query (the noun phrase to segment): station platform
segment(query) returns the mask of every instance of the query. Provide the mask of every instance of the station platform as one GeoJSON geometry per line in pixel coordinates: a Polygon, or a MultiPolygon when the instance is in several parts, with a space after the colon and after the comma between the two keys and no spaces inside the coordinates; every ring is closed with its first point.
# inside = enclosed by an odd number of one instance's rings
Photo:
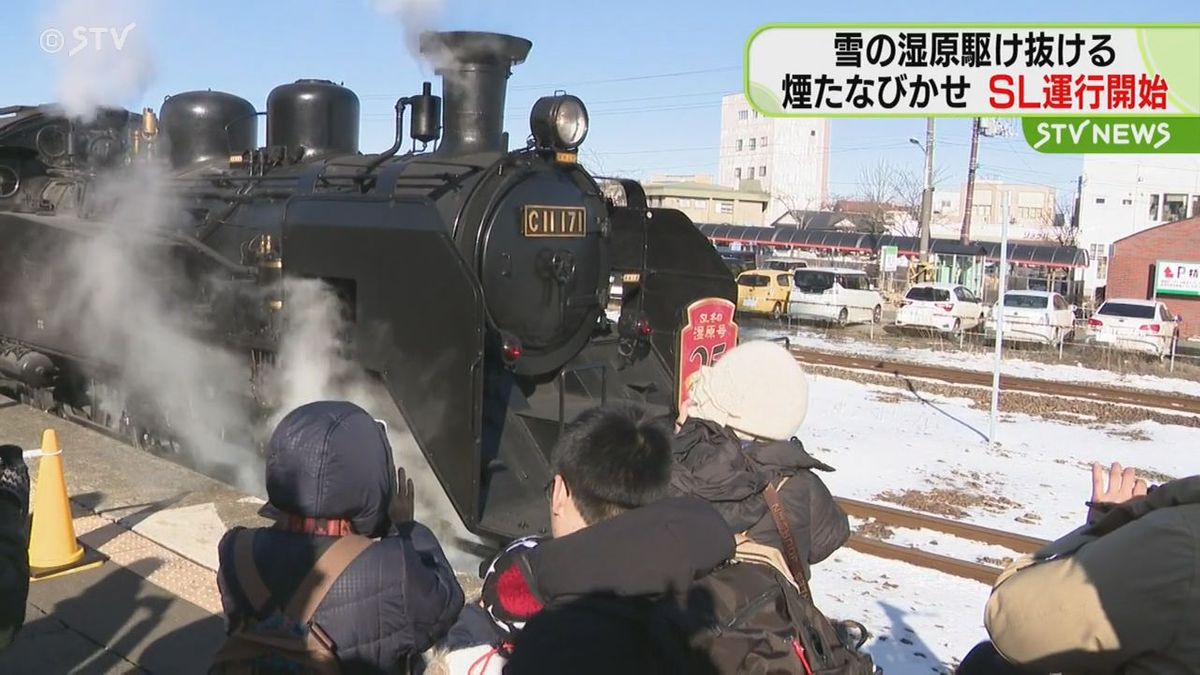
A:
{"type": "MultiPolygon", "coordinates": [[[[27,449],[39,448],[44,429],[56,429],[60,443],[76,533],[80,541],[109,558],[101,567],[30,583],[25,624],[10,647],[0,654],[0,674],[19,675],[138,673],[205,673],[211,656],[221,644],[224,627],[216,582],[217,542],[230,526],[263,524],[256,513],[262,500],[166,460],[132,448],[102,434],[0,397],[0,442],[16,444],[27,449]]],[[[31,475],[37,476],[38,459],[29,460],[31,475]]]]}

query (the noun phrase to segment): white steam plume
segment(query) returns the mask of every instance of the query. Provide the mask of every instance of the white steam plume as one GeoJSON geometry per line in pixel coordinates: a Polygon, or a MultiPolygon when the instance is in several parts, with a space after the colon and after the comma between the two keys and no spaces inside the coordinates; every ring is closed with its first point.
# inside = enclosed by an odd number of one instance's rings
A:
{"type": "MultiPolygon", "coordinates": [[[[343,352],[344,334],[348,326],[346,319],[340,312],[341,302],[329,287],[316,280],[288,278],[284,283],[284,308],[286,327],[281,342],[273,396],[280,405],[271,422],[271,426],[296,407],[318,400],[346,400],[354,403],[388,424],[388,434],[397,466],[402,466],[414,483],[416,519],[434,531],[453,566],[460,570],[473,568],[479,561],[478,557],[455,544],[461,540],[474,545],[482,542],[465,528],[391,398],[381,384],[374,381],[343,352]]],[[[420,368],[415,368],[408,376],[418,377],[420,368]]]]}
{"type": "Polygon", "coordinates": [[[185,443],[189,458],[205,473],[217,472],[222,478],[250,492],[261,493],[261,463],[253,449],[235,444],[252,422],[243,400],[228,395],[228,391],[243,390],[248,382],[249,361],[206,341],[189,305],[178,301],[183,270],[154,235],[178,211],[167,189],[167,168],[147,162],[131,165],[127,171],[105,175],[93,186],[94,198],[113,209],[103,222],[80,221],[87,229],[59,254],[57,271],[49,277],[59,284],[52,319],[57,326],[78,326],[88,356],[115,369],[115,380],[126,398],[106,401],[110,415],[140,405],[158,408],[185,443]]]}
{"type": "Polygon", "coordinates": [[[370,0],[376,11],[394,18],[400,22],[405,34],[405,43],[414,59],[421,61],[419,42],[421,33],[435,29],[443,14],[445,7],[444,0],[370,0]]]}
{"type": "Polygon", "coordinates": [[[143,94],[155,73],[148,43],[146,20],[151,6],[148,0],[64,0],[47,18],[41,36],[43,50],[52,53],[59,65],[58,91],[57,95],[67,114],[89,120],[99,106],[119,107],[143,94]]]}

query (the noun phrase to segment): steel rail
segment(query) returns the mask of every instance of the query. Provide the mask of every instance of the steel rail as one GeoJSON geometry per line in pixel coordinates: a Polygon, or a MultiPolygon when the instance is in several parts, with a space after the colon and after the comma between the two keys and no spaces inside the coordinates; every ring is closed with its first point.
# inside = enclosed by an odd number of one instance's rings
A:
{"type": "MultiPolygon", "coordinates": [[[[894,527],[931,530],[987,544],[1006,547],[1018,553],[1033,553],[1049,543],[1045,540],[980,526],[922,513],[844,498],[834,499],[848,515],[861,518],[871,518],[886,525],[894,527]]],[[[902,546],[859,534],[852,534],[847,543],[847,547],[865,554],[903,562],[992,585],[1002,571],[998,567],[937,554],[912,547],[902,546]]]]}
{"type": "MultiPolygon", "coordinates": [[[[1012,376],[1001,374],[1000,385],[1002,390],[1051,395],[1090,400],[1099,402],[1138,406],[1200,415],[1200,398],[1177,393],[1160,394],[1155,392],[1130,390],[1012,376]]],[[[886,361],[879,358],[837,354],[790,348],[796,359],[804,363],[861,370],[890,375],[937,380],[952,384],[991,387],[992,373],[898,361],[886,361]]]]}
{"type": "Polygon", "coordinates": [[[868,555],[899,561],[992,585],[1002,571],[1000,568],[954,558],[894,544],[853,533],[847,542],[846,547],[868,555]]]}
{"type": "Polygon", "coordinates": [[[1037,538],[981,526],[923,513],[899,509],[887,506],[845,498],[834,499],[848,515],[861,518],[871,518],[895,527],[931,530],[958,537],[987,544],[1001,546],[1019,553],[1033,553],[1047,545],[1048,541],[1037,538]]]}

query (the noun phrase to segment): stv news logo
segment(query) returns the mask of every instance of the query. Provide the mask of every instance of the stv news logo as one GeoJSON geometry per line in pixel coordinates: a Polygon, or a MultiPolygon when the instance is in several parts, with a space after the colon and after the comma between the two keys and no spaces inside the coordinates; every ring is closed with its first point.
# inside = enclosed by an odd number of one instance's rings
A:
{"type": "MultiPolygon", "coordinates": [[[[97,52],[109,47],[118,51],[122,50],[131,31],[136,27],[136,23],[130,23],[122,27],[98,27],[76,26],[71,30],[70,35],[73,40],[66,55],[73,57],[90,46],[97,52]]],[[[45,52],[51,54],[57,54],[67,47],[67,37],[62,30],[55,28],[48,28],[41,33],[39,40],[40,47],[45,52]]]]}

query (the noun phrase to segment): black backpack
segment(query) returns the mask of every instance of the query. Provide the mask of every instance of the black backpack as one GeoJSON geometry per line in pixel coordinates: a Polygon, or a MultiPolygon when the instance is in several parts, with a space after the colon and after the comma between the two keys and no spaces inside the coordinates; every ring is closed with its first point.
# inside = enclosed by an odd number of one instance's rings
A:
{"type": "Polygon", "coordinates": [[[704,626],[691,637],[693,648],[708,657],[713,670],[721,675],[752,673],[759,675],[876,675],[882,672],[860,648],[869,636],[863,625],[850,621],[831,622],[815,605],[799,562],[799,555],[779,503],[775,486],[768,486],[764,494],[785,545],[784,552],[739,536],[736,555],[731,561],[700,580],[690,589],[688,601],[689,614],[704,618],[704,626]]]}

